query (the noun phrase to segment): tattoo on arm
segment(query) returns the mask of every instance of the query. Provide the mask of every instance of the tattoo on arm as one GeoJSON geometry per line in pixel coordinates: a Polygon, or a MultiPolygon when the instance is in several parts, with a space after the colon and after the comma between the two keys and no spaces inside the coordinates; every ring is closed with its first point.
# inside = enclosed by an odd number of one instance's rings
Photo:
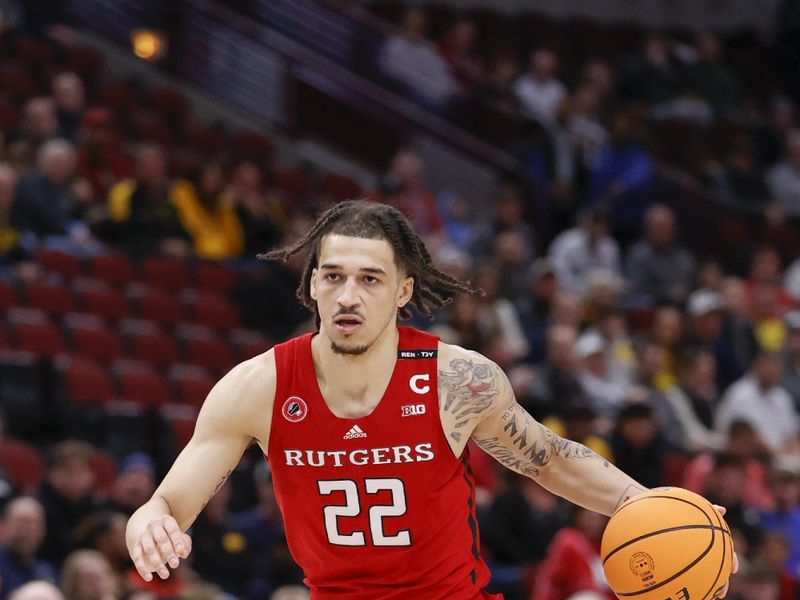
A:
{"type": "Polygon", "coordinates": [[[231,474],[233,470],[231,469],[223,476],[209,496],[203,504],[195,516],[195,520],[201,513],[211,499],[223,486],[231,474]]]}
{"type": "Polygon", "coordinates": [[[504,423],[502,437],[481,438],[475,437],[476,443],[503,465],[529,477],[539,477],[542,468],[549,464],[554,455],[568,460],[595,458],[601,461],[605,467],[609,468],[609,463],[584,445],[559,437],[550,430],[534,420],[527,412],[517,409],[516,403],[500,417],[504,423]]]}
{"type": "Polygon", "coordinates": [[[449,370],[440,369],[438,374],[439,382],[443,389],[440,395],[440,409],[451,414],[455,420],[454,428],[450,435],[453,440],[460,442],[473,418],[480,415],[488,409],[501,389],[495,371],[489,363],[479,363],[461,358],[450,360],[449,370]]]}
{"type": "Polygon", "coordinates": [[[633,497],[637,495],[646,491],[646,489],[640,486],[636,485],[629,485],[625,490],[621,496],[616,506],[615,505],[615,510],[617,509],[628,500],[633,497]]]}

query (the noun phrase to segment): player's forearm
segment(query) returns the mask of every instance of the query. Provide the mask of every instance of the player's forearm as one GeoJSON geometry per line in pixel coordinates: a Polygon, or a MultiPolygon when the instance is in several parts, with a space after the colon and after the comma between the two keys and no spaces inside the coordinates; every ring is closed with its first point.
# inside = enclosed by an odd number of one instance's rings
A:
{"type": "Polygon", "coordinates": [[[559,450],[548,465],[542,469],[535,480],[552,492],[574,503],[602,514],[609,515],[628,498],[643,492],[647,489],[603,458],[581,444],[559,438],[559,450]]]}
{"type": "Polygon", "coordinates": [[[134,545],[141,537],[148,524],[153,520],[163,516],[172,514],[168,502],[161,496],[157,494],[133,513],[128,522],[126,529],[126,543],[130,552],[134,545]]]}

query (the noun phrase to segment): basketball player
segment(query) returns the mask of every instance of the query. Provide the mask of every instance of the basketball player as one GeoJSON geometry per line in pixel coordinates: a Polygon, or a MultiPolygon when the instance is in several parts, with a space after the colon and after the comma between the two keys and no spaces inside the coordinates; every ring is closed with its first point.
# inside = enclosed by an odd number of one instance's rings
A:
{"type": "Polygon", "coordinates": [[[191,539],[185,533],[211,496],[222,486],[250,442],[257,442],[270,462],[275,492],[284,519],[289,548],[304,571],[312,599],[383,600],[475,600],[494,597],[483,590],[491,575],[481,558],[467,443],[471,439],[505,466],[531,478],[567,500],[606,515],[645,488],[584,446],[561,438],[537,422],[517,404],[506,376],[495,364],[475,352],[439,342],[435,336],[396,324],[398,319],[409,316],[409,304],[426,316],[447,302],[442,293],[478,293],[474,289],[436,269],[421,239],[397,210],[381,204],[350,200],[327,210],[296,245],[268,253],[264,258],[285,260],[301,250],[310,250],[298,291],[299,298],[316,315],[319,332],[295,338],[235,367],[213,388],[200,412],[194,435],[152,497],[129,519],[127,545],[139,573],[149,582],[155,572],[164,579],[191,550],[191,539]]]}

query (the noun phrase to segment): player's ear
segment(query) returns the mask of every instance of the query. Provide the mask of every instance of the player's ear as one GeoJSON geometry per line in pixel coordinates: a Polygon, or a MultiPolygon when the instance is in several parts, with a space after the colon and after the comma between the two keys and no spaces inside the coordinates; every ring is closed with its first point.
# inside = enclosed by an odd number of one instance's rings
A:
{"type": "Polygon", "coordinates": [[[414,277],[408,276],[402,281],[398,291],[397,306],[400,308],[404,307],[410,300],[412,296],[414,288],[414,277]]]}
{"type": "Polygon", "coordinates": [[[317,274],[318,272],[316,268],[314,268],[311,274],[309,284],[310,285],[309,292],[311,298],[316,301],[317,299],[317,274]]]}

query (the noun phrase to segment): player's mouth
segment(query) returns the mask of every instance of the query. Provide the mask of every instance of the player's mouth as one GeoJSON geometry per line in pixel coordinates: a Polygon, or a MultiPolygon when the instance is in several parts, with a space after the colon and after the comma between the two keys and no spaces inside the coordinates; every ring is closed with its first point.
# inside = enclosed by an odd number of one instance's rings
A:
{"type": "Polygon", "coordinates": [[[363,322],[361,318],[354,315],[338,315],[334,320],[334,324],[337,330],[341,333],[347,335],[354,333],[362,324],[363,322]]]}

